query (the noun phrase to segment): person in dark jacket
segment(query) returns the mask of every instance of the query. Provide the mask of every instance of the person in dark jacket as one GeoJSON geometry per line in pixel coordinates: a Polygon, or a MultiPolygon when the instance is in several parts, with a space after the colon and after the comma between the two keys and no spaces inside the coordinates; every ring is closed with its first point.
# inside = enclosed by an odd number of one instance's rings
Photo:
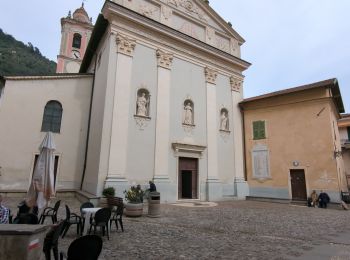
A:
{"type": "Polygon", "coordinates": [[[150,185],[149,191],[152,192],[156,191],[156,186],[153,181],[149,181],[149,185],[150,185]]]}
{"type": "Polygon", "coordinates": [[[326,193],[322,191],[321,190],[321,194],[320,192],[318,199],[319,199],[319,207],[322,208],[327,208],[327,204],[330,202],[330,198],[327,193],[326,193]]]}

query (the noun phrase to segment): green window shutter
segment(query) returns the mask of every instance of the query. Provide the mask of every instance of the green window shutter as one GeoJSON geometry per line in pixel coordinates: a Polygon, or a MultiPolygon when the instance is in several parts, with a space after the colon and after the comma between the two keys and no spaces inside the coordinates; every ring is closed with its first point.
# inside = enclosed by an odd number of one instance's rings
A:
{"type": "Polygon", "coordinates": [[[264,139],[266,138],[265,133],[265,121],[260,121],[260,130],[259,128],[260,132],[260,136],[259,134],[260,139],[264,139]]]}
{"type": "Polygon", "coordinates": [[[350,140],[350,127],[347,127],[348,136],[348,140],[350,140]]]}
{"type": "Polygon", "coordinates": [[[253,139],[258,139],[259,134],[258,127],[258,123],[259,123],[258,121],[254,121],[253,124],[253,139]]]}
{"type": "Polygon", "coordinates": [[[254,121],[253,124],[253,139],[256,140],[260,139],[264,139],[266,138],[265,131],[265,121],[254,121]]]}

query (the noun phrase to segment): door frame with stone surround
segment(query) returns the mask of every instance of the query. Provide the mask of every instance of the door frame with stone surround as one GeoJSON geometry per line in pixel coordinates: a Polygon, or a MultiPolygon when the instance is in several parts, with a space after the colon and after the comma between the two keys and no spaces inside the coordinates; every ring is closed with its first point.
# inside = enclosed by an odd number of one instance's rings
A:
{"type": "Polygon", "coordinates": [[[178,157],[178,199],[180,200],[191,199],[199,199],[199,162],[198,158],[184,157],[178,157]],[[189,191],[190,195],[191,196],[187,196],[185,191],[183,189],[183,177],[184,175],[188,175],[190,174],[191,175],[189,179],[191,181],[189,185],[191,186],[191,190],[189,191]]]}

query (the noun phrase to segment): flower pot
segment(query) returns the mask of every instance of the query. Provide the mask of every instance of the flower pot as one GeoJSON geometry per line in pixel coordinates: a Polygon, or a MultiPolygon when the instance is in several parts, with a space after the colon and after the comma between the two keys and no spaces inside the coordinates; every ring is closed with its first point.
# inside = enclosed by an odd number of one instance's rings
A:
{"type": "Polygon", "coordinates": [[[108,207],[107,198],[105,197],[100,197],[99,202],[99,207],[104,208],[108,207]]]}
{"type": "Polygon", "coordinates": [[[143,212],[143,203],[131,203],[129,202],[125,204],[125,211],[124,211],[126,216],[134,217],[138,217],[142,216],[143,212]]]}
{"type": "Polygon", "coordinates": [[[123,204],[123,199],[119,197],[115,197],[109,196],[107,198],[108,207],[112,209],[117,206],[121,204],[123,204]]]}

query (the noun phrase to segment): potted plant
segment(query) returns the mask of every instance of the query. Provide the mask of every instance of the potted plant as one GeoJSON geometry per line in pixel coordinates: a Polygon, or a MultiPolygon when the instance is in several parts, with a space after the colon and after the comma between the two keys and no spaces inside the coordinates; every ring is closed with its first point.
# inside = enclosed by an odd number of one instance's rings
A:
{"type": "Polygon", "coordinates": [[[133,186],[128,190],[124,190],[125,198],[127,202],[125,206],[125,215],[128,216],[137,217],[142,216],[143,210],[143,201],[144,191],[142,190],[140,185],[136,185],[138,186],[133,186]]]}
{"type": "Polygon", "coordinates": [[[101,207],[107,207],[107,206],[111,207],[111,203],[113,198],[114,198],[115,194],[115,188],[113,187],[107,187],[103,189],[102,193],[103,197],[101,198],[100,199],[100,203],[99,203],[101,207]]]}

